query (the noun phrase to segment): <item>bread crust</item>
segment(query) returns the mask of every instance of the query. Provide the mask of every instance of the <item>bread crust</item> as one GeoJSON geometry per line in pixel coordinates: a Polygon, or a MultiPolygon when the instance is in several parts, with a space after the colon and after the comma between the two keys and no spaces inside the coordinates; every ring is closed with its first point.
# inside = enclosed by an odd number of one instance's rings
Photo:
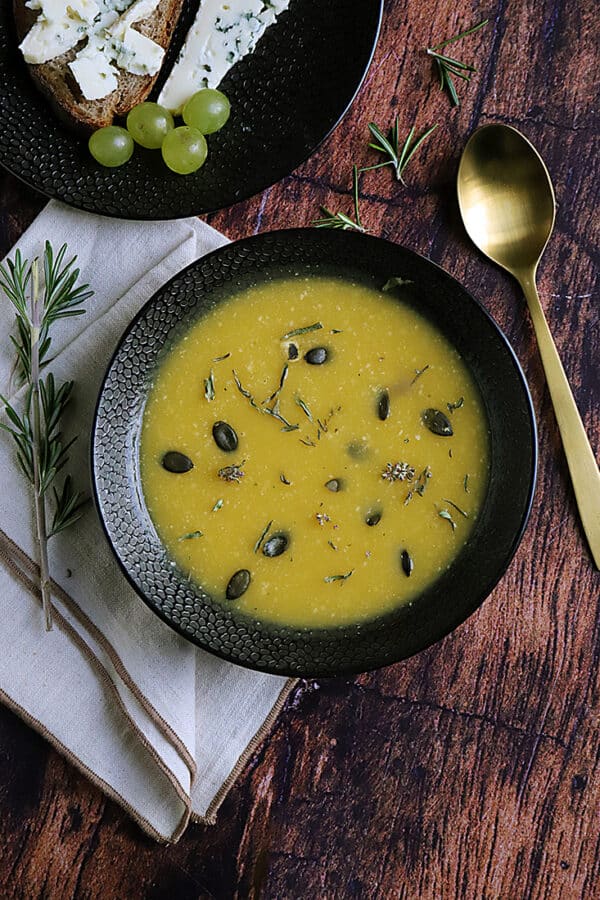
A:
{"type": "MultiPolygon", "coordinates": [[[[119,69],[118,89],[103,98],[91,101],[84,97],[68,65],[83,46],[83,41],[74,48],[43,64],[27,64],[31,77],[40,91],[44,94],[59,117],[74,129],[88,133],[101,127],[112,124],[115,118],[124,116],[135,106],[147,98],[159,75],[136,75],[119,69]]],[[[185,0],[159,0],[158,6],[152,16],[135,23],[134,28],[167,49],[185,0]]],[[[13,0],[13,9],[19,43],[37,20],[37,13],[25,6],[25,0],[13,0]]]]}

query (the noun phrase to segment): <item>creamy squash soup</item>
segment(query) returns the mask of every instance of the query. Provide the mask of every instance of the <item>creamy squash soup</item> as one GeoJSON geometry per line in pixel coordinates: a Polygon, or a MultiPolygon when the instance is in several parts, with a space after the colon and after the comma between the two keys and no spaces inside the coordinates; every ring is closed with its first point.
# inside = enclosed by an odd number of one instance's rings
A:
{"type": "Polygon", "coordinates": [[[330,627],[373,618],[413,599],[451,564],[473,529],[485,495],[488,473],[488,427],[480,396],[463,361],[446,339],[411,307],[397,301],[406,289],[391,279],[386,293],[344,280],[300,277],[263,284],[236,294],[194,323],[165,355],[154,380],[144,413],[140,448],[141,478],[147,506],[160,538],[178,567],[216,598],[258,619],[296,626],[330,627]]]}

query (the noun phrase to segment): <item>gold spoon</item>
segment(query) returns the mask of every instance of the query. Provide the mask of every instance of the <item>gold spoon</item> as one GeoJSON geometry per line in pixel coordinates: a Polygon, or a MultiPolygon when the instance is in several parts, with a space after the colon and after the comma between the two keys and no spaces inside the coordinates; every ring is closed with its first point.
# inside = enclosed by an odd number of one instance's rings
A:
{"type": "Polygon", "coordinates": [[[535,283],[537,267],[553,229],[555,214],[555,198],[549,174],[541,158],[531,143],[516,129],[500,124],[491,124],[478,129],[470,138],[463,152],[458,173],[458,196],[461,213],[468,234],[478,249],[517,278],[525,294],[555,412],[582,522],[596,566],[600,569],[600,473],[545,317],[535,283]]]}

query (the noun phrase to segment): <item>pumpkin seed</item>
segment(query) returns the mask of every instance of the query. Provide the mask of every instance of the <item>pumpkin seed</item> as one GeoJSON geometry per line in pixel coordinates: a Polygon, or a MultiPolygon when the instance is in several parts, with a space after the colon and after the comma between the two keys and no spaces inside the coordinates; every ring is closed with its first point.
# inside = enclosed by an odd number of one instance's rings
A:
{"type": "Polygon", "coordinates": [[[334,492],[338,492],[342,490],[342,480],[335,478],[333,478],[328,481],[324,485],[329,491],[334,492]]]}
{"type": "Polygon", "coordinates": [[[225,422],[221,421],[217,421],[213,426],[212,432],[215,442],[220,449],[225,452],[232,452],[236,450],[238,446],[238,438],[236,433],[232,426],[225,422]]]}
{"type": "Polygon", "coordinates": [[[414,567],[414,563],[412,558],[409,552],[405,548],[401,554],[401,566],[404,573],[408,578],[411,575],[414,567]]]}
{"type": "Polygon", "coordinates": [[[447,416],[439,410],[432,408],[428,408],[422,412],[422,420],[424,425],[434,434],[441,436],[453,436],[453,428],[447,416]]]}
{"type": "Polygon", "coordinates": [[[182,474],[190,471],[193,467],[193,463],[189,457],[178,451],[168,451],[163,456],[161,462],[163,468],[169,472],[177,474],[182,474]]]}
{"type": "Polygon", "coordinates": [[[382,517],[382,513],[377,510],[373,511],[370,511],[365,518],[366,524],[371,527],[376,526],[380,521],[382,517]]]}
{"type": "Polygon", "coordinates": [[[284,553],[288,546],[288,539],[286,535],[281,533],[279,533],[270,537],[264,544],[262,548],[263,555],[270,558],[279,556],[284,553]]]}
{"type": "Polygon", "coordinates": [[[377,413],[378,417],[381,421],[385,421],[390,416],[390,398],[388,390],[385,390],[380,393],[377,406],[377,413]]]}
{"type": "Polygon", "coordinates": [[[234,574],[229,581],[226,590],[226,598],[229,600],[237,600],[244,594],[250,585],[251,577],[250,572],[246,569],[241,569],[234,573],[234,574]]]}
{"type": "Polygon", "coordinates": [[[306,362],[312,365],[321,365],[326,362],[328,355],[327,349],[323,347],[314,347],[305,354],[304,358],[306,362]]]}

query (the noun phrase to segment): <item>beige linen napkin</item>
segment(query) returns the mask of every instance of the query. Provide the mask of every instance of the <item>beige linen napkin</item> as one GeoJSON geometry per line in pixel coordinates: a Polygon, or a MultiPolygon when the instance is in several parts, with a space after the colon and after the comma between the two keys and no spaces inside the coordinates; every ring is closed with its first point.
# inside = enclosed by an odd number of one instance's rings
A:
{"type": "MultiPolygon", "coordinates": [[[[131,814],[147,833],[159,840],[177,840],[190,818],[213,823],[217,808],[254,748],[267,732],[294,683],[283,678],[247,671],[195,649],[155,617],[129,586],[112,557],[91,501],[79,523],[50,540],[50,562],[54,580],[55,626],[45,633],[35,582],[36,571],[29,486],[16,468],[11,439],[0,429],[0,697],[131,814]]],[[[95,401],[106,366],[124,327],[153,292],[187,264],[226,242],[226,238],[199,220],[142,223],[107,219],[72,210],[52,200],[17,244],[26,259],[41,256],[46,238],[58,249],[64,241],[95,292],[85,315],[58,323],[53,334],[53,371],[58,380],[73,379],[76,385],[65,431],[81,435],[72,449],[70,468],[78,485],[89,485],[89,438],[95,401]]],[[[10,385],[14,359],[8,336],[13,327],[14,311],[3,294],[0,298],[0,393],[19,402],[10,385]]]]}

